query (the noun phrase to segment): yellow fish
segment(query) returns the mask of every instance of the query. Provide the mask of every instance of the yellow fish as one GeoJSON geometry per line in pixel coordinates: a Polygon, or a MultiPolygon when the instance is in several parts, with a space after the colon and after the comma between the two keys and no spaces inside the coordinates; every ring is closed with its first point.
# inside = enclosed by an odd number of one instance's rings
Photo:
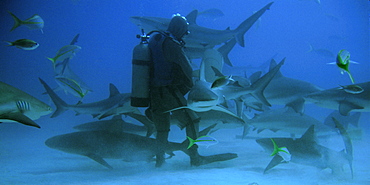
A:
{"type": "Polygon", "coordinates": [[[349,70],[349,64],[351,63],[350,58],[350,53],[346,50],[342,49],[342,51],[341,49],[337,55],[336,62],[336,63],[338,67],[342,70],[342,75],[344,70],[349,76],[353,84],[355,83],[355,82],[349,70]]]}
{"type": "Polygon", "coordinates": [[[75,54],[75,53],[81,49],[81,47],[76,45],[67,45],[65,46],[64,46],[60,49],[58,51],[55,56],[56,57],[51,58],[47,57],[49,60],[53,62],[53,65],[55,69],[55,66],[57,61],[62,61],[68,58],[72,58],[75,54]]]}
{"type": "Polygon", "coordinates": [[[23,25],[29,28],[30,29],[40,29],[43,34],[44,21],[43,20],[40,16],[36,14],[29,18],[23,21],[21,20],[12,13],[9,10],[8,13],[12,16],[14,20],[14,24],[11,30],[9,31],[12,31],[19,27],[19,26],[23,25]]]}
{"type": "Polygon", "coordinates": [[[188,140],[189,140],[189,144],[187,148],[187,149],[191,148],[196,142],[198,144],[207,146],[207,148],[210,146],[218,143],[218,140],[210,136],[206,135],[204,136],[202,136],[196,139],[195,140],[187,136],[188,140]],[[202,143],[199,143],[200,142],[202,143]]]}

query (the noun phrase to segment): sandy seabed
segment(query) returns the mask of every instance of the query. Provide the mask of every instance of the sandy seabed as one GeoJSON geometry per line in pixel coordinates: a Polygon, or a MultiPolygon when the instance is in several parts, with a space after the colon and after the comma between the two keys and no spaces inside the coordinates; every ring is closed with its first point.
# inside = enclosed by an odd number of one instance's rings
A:
{"type": "MultiPolygon", "coordinates": [[[[176,156],[168,159],[162,168],[154,168],[154,162],[125,162],[115,159],[105,159],[114,169],[110,170],[86,157],[66,153],[51,149],[44,145],[44,141],[52,136],[70,132],[74,130],[63,129],[77,124],[67,123],[72,119],[60,118],[52,119],[43,117],[37,121],[43,127],[39,130],[14,123],[5,123],[0,126],[0,184],[12,185],[25,184],[51,185],[64,184],[89,185],[100,184],[149,184],[153,185],[168,184],[205,184],[209,185],[226,184],[257,185],[284,185],[288,184],[313,185],[335,185],[356,184],[361,185],[370,184],[369,134],[364,131],[362,140],[353,140],[354,154],[353,168],[355,173],[352,180],[348,166],[344,166],[342,174],[332,174],[329,169],[321,170],[314,167],[291,163],[279,165],[271,170],[266,174],[262,174],[264,169],[272,158],[252,139],[236,140],[235,135],[240,134],[242,129],[216,131],[213,136],[219,140],[218,144],[207,148],[200,146],[199,152],[203,155],[209,155],[229,152],[238,153],[238,158],[228,161],[214,163],[198,167],[190,167],[188,156],[180,152],[175,152],[176,156]]],[[[176,142],[181,142],[180,134],[184,138],[183,132],[174,127],[169,137],[176,142]]]]}

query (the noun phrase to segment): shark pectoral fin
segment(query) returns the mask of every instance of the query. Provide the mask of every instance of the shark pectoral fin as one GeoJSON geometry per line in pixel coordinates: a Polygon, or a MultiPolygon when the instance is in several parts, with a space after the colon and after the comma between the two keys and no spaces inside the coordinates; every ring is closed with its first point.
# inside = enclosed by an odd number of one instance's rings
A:
{"type": "Polygon", "coordinates": [[[41,128],[38,124],[34,122],[34,121],[23,114],[19,112],[14,112],[16,113],[8,113],[0,115],[1,120],[2,119],[6,119],[16,121],[25,125],[31,126],[39,128],[41,128]]]}
{"type": "Polygon", "coordinates": [[[354,109],[364,109],[364,107],[357,105],[346,101],[342,101],[340,102],[339,103],[339,111],[341,115],[347,116],[350,111],[354,109]]]}
{"type": "Polygon", "coordinates": [[[95,154],[90,154],[86,155],[86,156],[102,165],[110,169],[113,169],[113,167],[108,164],[103,158],[95,154]]]}
{"type": "Polygon", "coordinates": [[[265,174],[267,171],[280,164],[285,160],[279,155],[274,155],[273,159],[272,159],[265,169],[263,173],[265,174]]]}
{"type": "Polygon", "coordinates": [[[186,106],[182,106],[182,107],[175,108],[164,112],[165,113],[171,112],[177,110],[183,109],[186,108],[190,108],[186,106]]]}
{"type": "Polygon", "coordinates": [[[214,110],[224,112],[233,116],[240,119],[240,118],[235,115],[235,114],[228,110],[222,107],[218,106],[214,106],[213,108],[212,106],[212,110],[214,110]]]}
{"type": "Polygon", "coordinates": [[[294,111],[298,113],[303,114],[304,110],[304,105],[305,101],[304,98],[301,98],[297,99],[285,105],[288,107],[294,108],[293,109],[294,111]]]}
{"type": "Polygon", "coordinates": [[[271,128],[272,129],[268,129],[275,133],[281,129],[277,129],[271,128]]]}

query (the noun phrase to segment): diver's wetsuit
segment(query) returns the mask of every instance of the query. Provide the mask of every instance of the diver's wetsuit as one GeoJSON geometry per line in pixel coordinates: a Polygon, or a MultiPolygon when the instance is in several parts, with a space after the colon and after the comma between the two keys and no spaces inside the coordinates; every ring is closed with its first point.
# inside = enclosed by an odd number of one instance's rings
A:
{"type": "MultiPolygon", "coordinates": [[[[183,50],[183,45],[172,37],[171,38],[169,33],[160,33],[153,35],[149,42],[149,47],[151,50],[153,64],[151,68],[150,99],[150,106],[146,113],[149,118],[155,123],[157,134],[156,139],[158,143],[159,150],[156,156],[156,166],[159,167],[164,163],[164,153],[168,140],[168,135],[170,128],[170,113],[165,111],[182,106],[186,106],[187,102],[184,96],[190,89],[193,85],[192,76],[192,69],[188,59],[183,50]]],[[[178,125],[182,128],[186,127],[187,136],[193,138],[197,138],[197,135],[195,125],[198,126],[199,118],[193,110],[185,109],[173,111],[173,113],[179,120],[182,125],[178,125]]],[[[201,161],[200,157],[197,151],[197,146],[195,145],[188,150],[188,153],[191,159],[191,165],[200,165],[201,161]]]]}

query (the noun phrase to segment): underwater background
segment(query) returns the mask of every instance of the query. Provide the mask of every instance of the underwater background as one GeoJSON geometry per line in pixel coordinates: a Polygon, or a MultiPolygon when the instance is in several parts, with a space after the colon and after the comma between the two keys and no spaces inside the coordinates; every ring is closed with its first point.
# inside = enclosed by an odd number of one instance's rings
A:
{"type": "MultiPolygon", "coordinates": [[[[115,84],[121,93],[129,93],[131,89],[131,70],[132,50],[139,42],[136,35],[141,33],[140,28],[130,21],[130,16],[144,16],[170,18],[175,13],[186,15],[194,9],[201,11],[212,9],[222,10],[223,15],[209,13],[197,18],[197,24],[204,27],[221,30],[228,28],[234,29],[244,20],[271,1],[267,0],[236,0],[232,1],[220,0],[171,0],[134,1],[112,0],[108,1],[88,0],[43,1],[1,0],[0,5],[0,41],[14,41],[23,38],[34,40],[41,45],[36,49],[29,51],[7,46],[5,42],[0,47],[0,80],[22,90],[55,108],[48,95],[42,95],[45,91],[38,78],[43,78],[51,87],[56,87],[52,62],[45,57],[53,57],[60,48],[70,43],[76,34],[80,34],[77,45],[82,48],[70,62],[70,67],[93,91],[84,97],[83,102],[93,102],[107,98],[109,94],[108,83],[115,84]],[[14,22],[8,10],[23,20],[37,14],[41,16],[45,23],[43,33],[39,30],[30,30],[26,27],[22,26],[10,32],[14,22]]],[[[217,145],[201,148],[199,153],[207,155],[228,152],[237,153],[239,157],[232,160],[191,168],[187,156],[178,151],[172,159],[167,160],[167,165],[160,169],[154,168],[154,162],[150,163],[143,162],[129,163],[111,159],[107,160],[116,169],[110,170],[83,156],[64,153],[47,147],[43,142],[50,137],[75,131],[72,127],[84,123],[96,120],[89,115],[77,115],[72,111],[67,111],[54,119],[47,115],[35,121],[40,125],[41,129],[28,127],[18,123],[0,123],[0,184],[195,184],[313,184],[370,184],[369,153],[370,131],[369,124],[370,116],[369,112],[363,112],[358,125],[362,133],[353,141],[354,151],[354,179],[349,176],[336,176],[328,171],[309,166],[292,163],[277,166],[267,174],[263,174],[263,170],[271,158],[253,139],[236,139],[242,132],[243,128],[219,130],[212,135],[220,141],[217,145]]],[[[369,0],[320,0],[275,0],[271,7],[245,35],[245,47],[236,45],[228,55],[234,66],[245,67],[248,75],[273,57],[278,61],[286,57],[285,63],[280,69],[284,76],[305,81],[326,89],[352,84],[346,73],[342,75],[336,66],[327,64],[335,61],[335,57],[339,50],[346,49],[351,53],[351,59],[360,64],[349,65],[351,72],[357,83],[370,81],[369,13],[369,0]],[[311,45],[315,50],[310,51],[311,45]]],[[[319,107],[313,104],[307,104],[304,113],[322,121],[334,110],[319,107]]],[[[180,142],[185,139],[185,132],[177,127],[172,126],[169,141],[180,142]]],[[[58,90],[57,95],[70,104],[77,103],[80,99],[58,90]]],[[[339,139],[327,142],[335,146],[337,150],[341,150],[343,140],[339,139]]],[[[229,66],[227,71],[234,71],[229,66]]]]}

